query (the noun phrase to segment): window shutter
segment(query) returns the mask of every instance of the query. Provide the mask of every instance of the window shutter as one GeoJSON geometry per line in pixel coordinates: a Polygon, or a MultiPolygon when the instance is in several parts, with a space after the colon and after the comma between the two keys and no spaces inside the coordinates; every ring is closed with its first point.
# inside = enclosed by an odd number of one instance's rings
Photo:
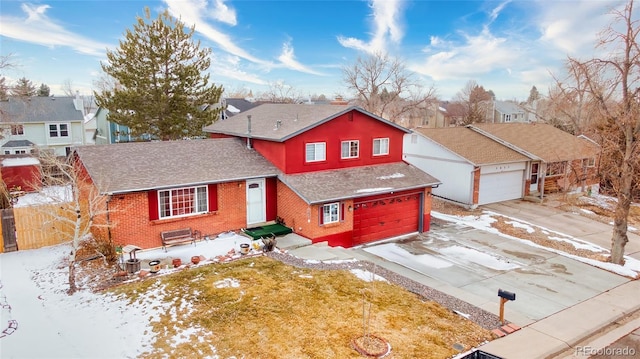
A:
{"type": "Polygon", "coordinates": [[[157,191],[155,190],[150,190],[152,191],[148,191],[148,197],[149,215],[149,219],[152,220],[158,220],[159,218],[158,203],[158,198],[157,191]]]}
{"type": "Polygon", "coordinates": [[[319,211],[319,224],[322,225],[324,224],[324,206],[320,206],[318,207],[319,211]]]}
{"type": "Polygon", "coordinates": [[[208,187],[208,206],[209,212],[213,212],[218,210],[218,206],[217,199],[218,199],[217,192],[217,184],[209,184],[208,187]]]}
{"type": "Polygon", "coordinates": [[[344,221],[345,217],[345,204],[346,203],[342,202],[340,204],[340,221],[344,221]]]}

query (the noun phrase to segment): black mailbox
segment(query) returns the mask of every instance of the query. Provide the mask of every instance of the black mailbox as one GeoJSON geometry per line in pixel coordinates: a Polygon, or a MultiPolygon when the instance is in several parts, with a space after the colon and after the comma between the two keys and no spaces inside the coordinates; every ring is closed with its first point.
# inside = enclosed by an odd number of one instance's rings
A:
{"type": "Polygon", "coordinates": [[[514,301],[516,298],[516,294],[512,292],[504,291],[506,290],[499,289],[498,292],[498,296],[505,299],[512,301],[514,301]]]}

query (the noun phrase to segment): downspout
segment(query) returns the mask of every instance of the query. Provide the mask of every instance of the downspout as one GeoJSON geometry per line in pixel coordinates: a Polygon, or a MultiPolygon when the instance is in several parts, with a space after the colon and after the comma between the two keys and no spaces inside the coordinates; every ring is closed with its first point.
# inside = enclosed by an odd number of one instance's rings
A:
{"type": "Polygon", "coordinates": [[[109,204],[112,197],[111,195],[108,195],[106,202],[106,217],[108,236],[108,240],[111,245],[112,241],[112,236],[111,229],[110,218],[109,214],[110,214],[109,208],[109,204]]]}
{"type": "Polygon", "coordinates": [[[425,200],[424,198],[425,194],[424,190],[420,193],[419,202],[419,216],[418,231],[419,233],[423,233],[424,229],[424,208],[425,200]]]}

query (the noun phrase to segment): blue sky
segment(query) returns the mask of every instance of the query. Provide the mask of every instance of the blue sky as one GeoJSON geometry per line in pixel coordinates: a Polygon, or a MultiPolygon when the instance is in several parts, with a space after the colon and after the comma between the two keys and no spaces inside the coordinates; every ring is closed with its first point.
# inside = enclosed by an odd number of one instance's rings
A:
{"type": "Polygon", "coordinates": [[[552,74],[560,77],[567,55],[585,59],[593,56],[597,33],[610,23],[609,9],[622,3],[613,0],[565,1],[458,1],[404,0],[344,1],[310,0],[287,1],[229,0],[176,0],[148,1],[49,0],[27,2],[2,0],[0,4],[0,54],[10,55],[17,68],[1,72],[9,81],[25,76],[38,86],[42,83],[49,85],[54,95],[62,95],[61,86],[67,80],[83,94],[89,94],[102,73],[100,62],[105,60],[105,49],[115,50],[126,29],[132,29],[137,16],[142,16],[144,7],[149,6],[154,18],[165,9],[188,25],[195,25],[195,38],[204,46],[212,48],[211,78],[231,91],[248,88],[255,94],[265,91],[273,84],[280,83],[303,95],[323,94],[328,97],[351,95],[343,81],[341,67],[353,64],[358,57],[381,50],[399,58],[424,86],[435,86],[440,99],[452,99],[470,79],[493,91],[499,99],[526,99],[533,84],[544,95],[552,82],[552,74]]]}

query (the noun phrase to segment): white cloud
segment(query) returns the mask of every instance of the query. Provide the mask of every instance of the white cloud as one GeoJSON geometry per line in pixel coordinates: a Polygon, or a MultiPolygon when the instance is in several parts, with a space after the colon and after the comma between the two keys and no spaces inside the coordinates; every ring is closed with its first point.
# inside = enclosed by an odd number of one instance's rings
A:
{"type": "Polygon", "coordinates": [[[373,33],[371,39],[367,42],[363,40],[351,37],[338,36],[338,42],[343,46],[372,54],[379,53],[387,53],[388,39],[397,44],[400,43],[404,35],[404,25],[401,18],[404,5],[404,0],[370,0],[370,6],[372,9],[372,23],[373,33]]]}
{"type": "Polygon", "coordinates": [[[214,0],[215,2],[214,7],[210,16],[212,18],[221,22],[223,22],[233,26],[237,25],[237,21],[235,9],[228,7],[224,2],[224,0],[214,0]]]}
{"type": "MultiPolygon", "coordinates": [[[[190,1],[180,0],[164,0],[168,7],[170,14],[175,17],[180,19],[185,25],[190,26],[195,25],[195,31],[203,35],[203,36],[219,45],[222,50],[251,62],[267,66],[273,66],[270,62],[257,58],[235,44],[231,37],[224,33],[216,29],[212,26],[204,19],[203,14],[214,14],[206,7],[209,5],[206,0],[194,0],[190,1]]],[[[227,13],[231,12],[228,9],[227,13]]]]}
{"type": "Polygon", "coordinates": [[[224,78],[241,82],[259,85],[266,85],[269,83],[259,76],[260,75],[250,73],[241,68],[242,61],[238,56],[232,55],[227,55],[219,56],[215,54],[212,54],[211,59],[211,67],[214,72],[212,80],[217,83],[221,82],[219,78],[224,78]]]}
{"type": "Polygon", "coordinates": [[[50,47],[60,46],[69,47],[80,53],[96,56],[102,56],[109,45],[90,39],[78,34],[69,31],[51,19],[46,15],[46,11],[51,7],[48,5],[37,5],[29,3],[22,3],[21,8],[27,17],[20,17],[4,15],[0,15],[0,35],[22,41],[50,47]]]}
{"type": "Polygon", "coordinates": [[[282,52],[278,58],[279,61],[286,67],[293,70],[310,74],[317,75],[324,75],[321,73],[313,70],[302,64],[298,62],[295,58],[294,50],[290,42],[283,43],[282,52]]]}

